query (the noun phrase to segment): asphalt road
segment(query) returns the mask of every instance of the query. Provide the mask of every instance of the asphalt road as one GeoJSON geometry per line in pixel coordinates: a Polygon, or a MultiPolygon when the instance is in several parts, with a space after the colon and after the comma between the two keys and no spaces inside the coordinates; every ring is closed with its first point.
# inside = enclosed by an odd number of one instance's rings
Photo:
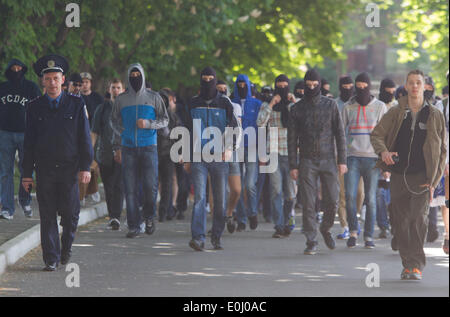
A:
{"type": "MultiPolygon", "coordinates": [[[[126,231],[114,232],[106,230],[106,218],[79,229],[73,250],[72,263],[79,265],[79,287],[67,287],[66,280],[76,281],[64,267],[53,273],[42,272],[43,265],[40,248],[34,250],[7,271],[0,279],[0,296],[169,296],[182,297],[213,296],[226,297],[331,296],[359,297],[372,296],[399,296],[403,297],[422,296],[449,296],[449,258],[441,250],[441,238],[437,243],[425,245],[429,263],[424,272],[424,280],[420,282],[412,281],[400,281],[401,263],[399,255],[390,250],[390,240],[376,240],[377,247],[373,250],[364,250],[362,238],[357,249],[348,249],[343,241],[339,241],[336,250],[330,252],[320,240],[320,252],[315,256],[304,256],[305,240],[298,227],[288,239],[272,239],[272,224],[261,223],[256,231],[230,234],[225,233],[223,239],[224,251],[213,251],[208,240],[205,252],[195,252],[188,247],[190,236],[190,225],[188,220],[157,224],[157,232],[152,236],[143,235],[133,240],[125,239],[126,231]],[[365,282],[370,272],[365,267],[374,262],[380,269],[380,286],[369,288],[365,282]]],[[[337,222],[333,233],[339,231],[337,222]]]]}

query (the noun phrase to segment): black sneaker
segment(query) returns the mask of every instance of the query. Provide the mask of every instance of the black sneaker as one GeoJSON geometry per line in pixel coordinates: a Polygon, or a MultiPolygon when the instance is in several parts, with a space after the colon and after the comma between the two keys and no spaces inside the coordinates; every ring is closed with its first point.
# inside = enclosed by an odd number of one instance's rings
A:
{"type": "Polygon", "coordinates": [[[273,238],[274,238],[278,239],[283,238],[285,237],[284,232],[280,230],[276,230],[272,237],[273,238]]]}
{"type": "Polygon", "coordinates": [[[283,236],[287,238],[288,237],[291,235],[292,231],[290,227],[288,226],[286,226],[283,231],[283,236]]]}
{"type": "Polygon", "coordinates": [[[255,216],[253,216],[249,217],[249,225],[251,230],[255,230],[258,226],[258,218],[256,214],[255,216]]]}
{"type": "Polygon", "coordinates": [[[246,227],[246,224],[242,223],[238,223],[238,225],[236,231],[239,232],[245,231],[246,227]]]}
{"type": "Polygon", "coordinates": [[[232,217],[227,217],[226,219],[227,229],[230,234],[233,234],[235,232],[236,228],[236,223],[234,219],[234,217],[230,216],[232,217]]]}
{"type": "Polygon", "coordinates": [[[118,219],[114,218],[110,221],[109,225],[113,231],[118,231],[120,228],[120,221],[118,219]]]}
{"type": "Polygon", "coordinates": [[[63,251],[61,254],[61,259],[60,263],[63,265],[65,265],[69,263],[72,253],[71,251],[63,251]]]}
{"type": "Polygon", "coordinates": [[[374,249],[375,247],[375,245],[373,241],[365,241],[365,248],[368,249],[374,249]]]}
{"type": "Polygon", "coordinates": [[[126,237],[131,239],[135,238],[139,235],[141,230],[139,229],[141,228],[139,228],[135,230],[131,230],[127,233],[126,237]]]}
{"type": "Polygon", "coordinates": [[[56,271],[58,267],[57,263],[53,263],[49,264],[46,264],[45,269],[44,267],[43,271],[48,272],[52,272],[56,271]]]}
{"type": "Polygon", "coordinates": [[[335,240],[333,238],[331,233],[329,232],[321,232],[324,239],[324,241],[326,245],[330,250],[334,250],[336,246],[335,240]]]}
{"type": "Polygon", "coordinates": [[[223,246],[222,248],[220,237],[219,239],[215,238],[213,238],[212,237],[211,242],[213,246],[214,250],[223,250],[223,246]]]}
{"type": "Polygon", "coordinates": [[[204,250],[204,242],[197,240],[193,239],[189,242],[189,246],[196,251],[200,251],[199,252],[204,250]]]}
{"type": "Polygon", "coordinates": [[[347,241],[347,247],[350,248],[355,248],[357,244],[357,238],[351,236],[347,241]]]}
{"type": "Polygon", "coordinates": [[[146,220],[145,229],[145,233],[148,235],[152,235],[155,231],[156,227],[153,220],[146,220]]]}
{"type": "Polygon", "coordinates": [[[185,218],[184,213],[180,211],[179,210],[176,218],[178,220],[184,220],[185,218]]]}
{"type": "Polygon", "coordinates": [[[307,245],[307,247],[304,251],[304,254],[307,255],[316,255],[318,251],[318,248],[316,244],[310,244],[312,245],[307,245]]]}

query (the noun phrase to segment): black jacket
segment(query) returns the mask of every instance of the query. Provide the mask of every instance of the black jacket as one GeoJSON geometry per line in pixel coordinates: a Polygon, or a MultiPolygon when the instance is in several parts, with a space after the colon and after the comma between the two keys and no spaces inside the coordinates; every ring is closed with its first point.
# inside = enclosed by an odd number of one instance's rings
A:
{"type": "Polygon", "coordinates": [[[336,101],[324,96],[318,96],[312,102],[304,98],[294,105],[291,109],[288,130],[288,146],[290,169],[298,169],[297,153],[300,149],[300,159],[311,159],[315,160],[330,159],[336,159],[336,147],[337,153],[338,164],[346,164],[347,160],[345,131],[343,125],[336,101]]]}
{"type": "Polygon", "coordinates": [[[23,174],[24,178],[31,178],[35,169],[38,177],[57,182],[68,182],[77,180],[78,171],[89,171],[93,158],[93,152],[88,121],[84,103],[80,97],[67,94],[63,92],[58,109],[52,111],[48,98],[44,95],[29,103],[26,114],[26,126],[24,143],[23,174]]]}
{"type": "Polygon", "coordinates": [[[37,85],[24,77],[27,71],[27,68],[21,61],[14,59],[9,63],[5,72],[5,76],[9,80],[0,84],[0,130],[18,133],[23,133],[25,130],[25,112],[27,103],[41,95],[41,93],[37,85]],[[12,76],[12,72],[9,68],[13,65],[18,65],[22,66],[21,76],[18,81],[14,82],[12,76]]]}

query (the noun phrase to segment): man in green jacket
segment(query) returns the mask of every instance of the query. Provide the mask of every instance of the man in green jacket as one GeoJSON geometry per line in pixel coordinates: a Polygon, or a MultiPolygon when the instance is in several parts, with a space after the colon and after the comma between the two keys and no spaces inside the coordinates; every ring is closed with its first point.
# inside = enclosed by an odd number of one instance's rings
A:
{"type": "Polygon", "coordinates": [[[426,262],[425,254],[423,248],[427,232],[429,204],[433,197],[434,190],[440,181],[445,169],[447,145],[447,140],[444,116],[440,111],[424,100],[425,76],[419,69],[408,73],[406,84],[407,96],[400,98],[399,105],[395,106],[388,111],[373,131],[371,137],[371,142],[375,151],[381,158],[377,165],[383,170],[391,172],[391,203],[389,207],[394,238],[397,242],[404,269],[401,275],[402,280],[422,280],[422,272],[426,262]]]}

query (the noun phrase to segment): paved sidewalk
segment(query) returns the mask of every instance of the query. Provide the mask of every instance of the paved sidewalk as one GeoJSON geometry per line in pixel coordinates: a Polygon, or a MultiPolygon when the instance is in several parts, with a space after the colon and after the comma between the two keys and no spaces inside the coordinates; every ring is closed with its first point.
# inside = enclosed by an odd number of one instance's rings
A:
{"type": "MultiPolygon", "coordinates": [[[[376,240],[377,249],[367,250],[363,248],[361,238],[357,248],[351,250],[347,248],[344,241],[338,241],[336,251],[327,250],[320,238],[320,252],[315,256],[304,256],[305,240],[298,227],[289,239],[272,239],[273,224],[261,223],[255,232],[248,231],[231,235],[225,232],[223,239],[224,251],[213,251],[210,242],[206,241],[206,252],[196,252],[187,247],[190,236],[190,216],[186,213],[186,220],[157,223],[157,230],[153,236],[142,235],[133,240],[125,239],[126,229],[116,232],[106,230],[107,219],[101,219],[79,229],[73,249],[72,262],[78,264],[80,271],[80,288],[67,288],[66,281],[69,273],[62,267],[55,273],[42,272],[42,261],[40,248],[35,249],[8,270],[0,279],[0,296],[174,296],[179,297],[214,296],[224,297],[331,296],[359,297],[364,296],[393,296],[408,297],[449,296],[449,258],[442,252],[441,241],[426,245],[427,261],[423,282],[400,281],[401,262],[398,254],[390,250],[390,240],[376,240]],[[366,267],[371,262],[380,266],[380,288],[370,288],[366,286],[367,271],[366,267]]],[[[337,221],[333,233],[339,232],[339,226],[337,221]]]]}
{"type": "MultiPolygon", "coordinates": [[[[25,217],[22,209],[18,203],[16,198],[16,208],[13,220],[8,220],[0,219],[0,246],[3,244],[36,225],[39,224],[39,213],[37,201],[35,196],[33,196],[32,200],[33,218],[27,218],[25,217]]],[[[88,199],[85,208],[90,208],[96,204],[88,199]]]]}

